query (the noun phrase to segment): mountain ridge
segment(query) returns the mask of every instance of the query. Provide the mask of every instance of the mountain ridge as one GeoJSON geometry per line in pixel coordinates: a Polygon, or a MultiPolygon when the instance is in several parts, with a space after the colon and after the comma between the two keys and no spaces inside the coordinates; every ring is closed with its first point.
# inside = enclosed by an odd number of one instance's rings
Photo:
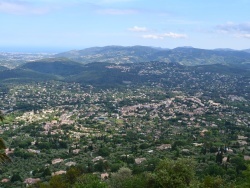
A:
{"type": "Polygon", "coordinates": [[[230,49],[216,49],[212,50],[202,49],[186,46],[182,47],[178,47],[173,49],[167,49],[157,48],[146,46],[106,46],[104,47],[96,47],[88,48],[81,50],[76,50],[60,53],[55,55],[56,58],[61,57],[65,58],[85,64],[93,62],[105,62],[121,64],[124,63],[135,63],[152,61],[173,62],[177,62],[181,64],[190,66],[197,65],[220,64],[244,64],[250,62],[250,53],[248,53],[248,50],[241,50],[241,51],[230,49]]]}

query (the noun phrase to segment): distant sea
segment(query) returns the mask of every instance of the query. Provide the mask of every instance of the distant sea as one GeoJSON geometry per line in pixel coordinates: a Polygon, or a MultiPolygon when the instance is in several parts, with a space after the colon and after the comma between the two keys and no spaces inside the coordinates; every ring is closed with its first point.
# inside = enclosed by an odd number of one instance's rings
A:
{"type": "MultiPolygon", "coordinates": [[[[1,47],[0,45],[0,52],[9,52],[26,53],[59,53],[72,50],[76,48],[72,47],[73,48],[69,47],[1,47]]],[[[84,49],[84,47],[80,48],[78,49],[84,49]]]]}

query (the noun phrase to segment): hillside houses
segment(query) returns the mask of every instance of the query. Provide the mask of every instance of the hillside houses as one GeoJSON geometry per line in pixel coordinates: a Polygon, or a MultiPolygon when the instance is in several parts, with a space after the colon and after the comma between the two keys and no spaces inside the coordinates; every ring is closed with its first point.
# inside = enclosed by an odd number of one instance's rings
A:
{"type": "MultiPolygon", "coordinates": [[[[240,153],[243,160],[248,160],[249,152],[249,136],[247,131],[249,122],[249,112],[241,110],[227,102],[228,98],[213,99],[210,95],[200,92],[185,92],[179,87],[174,90],[163,88],[163,84],[141,85],[134,86],[130,84],[121,89],[113,88],[98,89],[94,87],[72,83],[47,82],[21,86],[14,88],[7,97],[15,109],[22,101],[26,110],[17,110],[9,115],[0,128],[1,133],[8,139],[11,149],[6,150],[9,156],[16,158],[25,179],[40,177],[46,169],[50,169],[48,174],[65,174],[68,168],[81,166],[84,171],[99,174],[110,174],[116,171],[118,167],[126,165],[139,171],[143,169],[152,170],[159,159],[168,158],[175,159],[179,157],[194,158],[204,168],[215,161],[217,150],[223,150],[223,159],[228,156],[235,157],[240,153]],[[11,101],[14,97],[16,100],[11,101]]],[[[9,177],[3,172],[2,179],[9,177]]],[[[142,74],[149,74],[154,72],[147,71],[142,74]]],[[[230,161],[225,163],[229,165],[230,161]]]]}

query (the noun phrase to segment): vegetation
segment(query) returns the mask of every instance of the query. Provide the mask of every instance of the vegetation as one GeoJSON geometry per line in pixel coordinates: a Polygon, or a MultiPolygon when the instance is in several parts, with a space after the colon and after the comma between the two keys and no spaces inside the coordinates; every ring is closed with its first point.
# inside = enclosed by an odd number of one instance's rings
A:
{"type": "Polygon", "coordinates": [[[2,111],[0,111],[0,120],[2,123],[4,119],[4,115],[2,111]]]}
{"type": "MultiPolygon", "coordinates": [[[[175,62],[149,62],[124,64],[100,63],[94,63],[83,65],[63,59],[52,59],[23,65],[24,69],[12,69],[1,72],[0,105],[5,114],[0,113],[1,123],[0,132],[3,139],[0,143],[2,156],[11,158],[13,162],[1,164],[0,177],[1,187],[21,187],[26,185],[33,187],[143,187],[157,188],[162,187],[248,187],[250,151],[249,147],[250,137],[249,131],[250,103],[249,70],[241,68],[234,69],[236,65],[212,65],[187,67],[175,62]],[[67,70],[59,69],[60,66],[69,66],[67,70]],[[35,70],[35,63],[38,63],[40,68],[35,70]],[[33,79],[30,75],[37,74],[37,78],[33,79]],[[75,67],[80,71],[74,75],[75,67]],[[8,143],[7,149],[3,140],[8,143]]],[[[182,48],[174,50],[180,52],[182,48]]],[[[198,50],[190,50],[196,53],[198,50]]]]}
{"type": "MultiPolygon", "coordinates": [[[[239,187],[245,187],[249,186],[248,180],[244,183],[237,185],[227,182],[219,176],[206,176],[202,181],[196,180],[195,170],[197,168],[193,160],[189,159],[182,159],[184,158],[175,160],[165,159],[161,160],[153,172],[145,172],[138,174],[133,174],[132,170],[127,167],[121,167],[117,172],[111,173],[111,176],[107,179],[100,180],[97,175],[86,173],[81,174],[79,169],[73,167],[68,170],[66,174],[62,175],[53,176],[47,183],[42,183],[40,182],[30,187],[46,187],[50,188],[57,187],[71,187],[80,188],[82,187],[87,188],[109,188],[152,188],[178,188],[191,187],[210,188],[239,187]]],[[[244,173],[246,177],[249,175],[247,170],[244,173]]]]}
{"type": "MultiPolygon", "coordinates": [[[[6,155],[5,151],[6,147],[5,142],[3,139],[3,138],[0,137],[0,164],[7,163],[5,162],[9,162],[11,161],[9,157],[6,155]]],[[[4,119],[4,115],[2,111],[0,111],[0,120],[2,123],[4,119]]]]}

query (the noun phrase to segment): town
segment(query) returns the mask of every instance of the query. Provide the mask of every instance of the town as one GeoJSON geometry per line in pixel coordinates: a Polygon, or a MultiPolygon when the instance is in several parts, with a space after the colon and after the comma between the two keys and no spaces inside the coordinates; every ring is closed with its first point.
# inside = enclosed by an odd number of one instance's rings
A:
{"type": "MultiPolygon", "coordinates": [[[[108,88],[100,88],[93,85],[84,85],[76,82],[71,83],[55,81],[23,84],[13,84],[7,89],[0,92],[2,110],[6,112],[6,117],[1,127],[1,134],[7,143],[6,153],[11,157],[12,162],[1,167],[1,181],[3,185],[12,185],[19,186],[23,184],[31,185],[41,181],[49,181],[51,177],[60,174],[66,174],[68,169],[74,166],[81,166],[85,172],[98,174],[101,179],[109,178],[110,174],[125,166],[131,169],[135,175],[147,171],[153,171],[161,159],[167,158],[176,159],[180,157],[191,157],[199,164],[196,170],[200,172],[196,175],[201,179],[208,175],[226,177],[230,181],[240,176],[242,171],[246,169],[246,162],[250,160],[249,139],[249,125],[250,117],[248,93],[237,93],[238,81],[237,77],[214,74],[214,82],[206,83],[185,72],[181,74],[190,77],[178,85],[178,78],[172,80],[174,87],[170,89],[163,80],[159,83],[152,82],[147,84],[124,83],[124,87],[108,88]],[[209,91],[219,87],[220,93],[209,95],[209,91]],[[198,89],[195,93],[193,88],[203,83],[205,90],[198,89]],[[194,85],[189,85],[190,91],[184,85],[196,79],[194,85]],[[225,85],[221,85],[222,78],[228,80],[225,85]]],[[[139,74],[159,74],[159,70],[147,71],[154,68],[147,67],[139,74]]],[[[196,77],[204,77],[212,73],[196,74],[196,77]]],[[[121,66],[109,66],[108,69],[121,69],[121,66]]],[[[248,89],[246,85],[242,90],[248,89]]]]}

